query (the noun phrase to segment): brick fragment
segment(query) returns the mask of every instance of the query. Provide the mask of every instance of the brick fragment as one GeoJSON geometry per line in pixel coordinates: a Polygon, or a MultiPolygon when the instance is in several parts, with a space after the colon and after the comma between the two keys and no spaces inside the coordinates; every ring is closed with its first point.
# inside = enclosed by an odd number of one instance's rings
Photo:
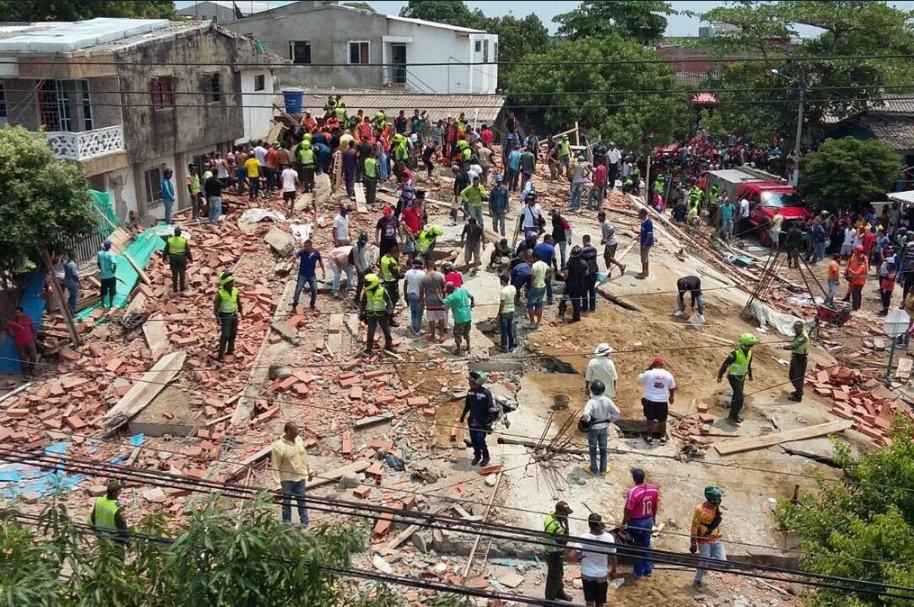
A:
{"type": "Polygon", "coordinates": [[[68,417],[64,421],[73,431],[78,431],[86,427],[87,425],[78,415],[73,415],[68,417]]]}
{"type": "Polygon", "coordinates": [[[363,499],[368,498],[371,492],[371,486],[360,486],[353,490],[353,495],[358,498],[363,499]]]}
{"type": "Polygon", "coordinates": [[[502,471],[502,464],[495,464],[481,468],[480,469],[480,475],[486,476],[490,474],[494,474],[502,471]]]}

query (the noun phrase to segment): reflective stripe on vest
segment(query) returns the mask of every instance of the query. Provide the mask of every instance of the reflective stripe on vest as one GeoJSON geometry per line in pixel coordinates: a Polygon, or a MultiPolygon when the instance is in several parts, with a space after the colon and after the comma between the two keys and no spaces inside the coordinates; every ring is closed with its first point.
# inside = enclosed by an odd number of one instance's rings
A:
{"type": "Polygon", "coordinates": [[[397,278],[396,273],[398,270],[398,265],[395,259],[386,254],[380,261],[380,268],[381,280],[386,282],[395,281],[397,278]]]}
{"type": "Polygon", "coordinates": [[[752,357],[752,351],[746,352],[741,348],[736,348],[732,353],[734,360],[728,368],[728,374],[740,377],[747,376],[752,357]]]}
{"type": "MultiPolygon", "coordinates": [[[[544,529],[545,533],[564,536],[565,527],[551,514],[544,516],[544,529]]],[[[561,552],[565,548],[554,541],[551,545],[548,544],[544,546],[544,551],[548,553],[561,552]]]]}
{"type": "Polygon", "coordinates": [[[105,529],[116,530],[115,516],[118,510],[119,506],[116,500],[111,500],[105,496],[101,496],[96,499],[93,511],[94,513],[95,527],[99,529],[105,529]]]}
{"type": "Polygon", "coordinates": [[[220,300],[219,311],[222,313],[234,314],[238,312],[238,289],[234,286],[231,292],[226,291],[223,287],[219,289],[218,293],[220,300]]]}
{"type": "Polygon", "coordinates": [[[795,336],[792,344],[791,353],[797,355],[807,355],[809,350],[809,337],[808,332],[804,329],[802,334],[799,336],[795,336]]]}
{"type": "Polygon", "coordinates": [[[184,237],[178,236],[172,236],[167,239],[169,254],[182,254],[186,253],[187,247],[187,241],[184,237]]]}
{"type": "Polygon", "coordinates": [[[381,285],[373,289],[369,288],[365,290],[367,299],[366,306],[366,311],[371,312],[381,312],[386,311],[387,307],[385,299],[386,291],[381,285]]]}

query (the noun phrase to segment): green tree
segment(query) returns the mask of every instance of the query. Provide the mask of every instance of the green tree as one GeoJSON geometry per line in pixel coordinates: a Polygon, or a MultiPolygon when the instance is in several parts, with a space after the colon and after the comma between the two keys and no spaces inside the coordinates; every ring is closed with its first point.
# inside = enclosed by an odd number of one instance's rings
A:
{"type": "Polygon", "coordinates": [[[485,19],[484,14],[478,9],[471,11],[462,0],[409,0],[406,6],[400,9],[400,16],[444,23],[461,27],[478,28],[485,19]]]}
{"type": "Polygon", "coordinates": [[[708,22],[721,22],[735,26],[738,30],[734,33],[715,36],[712,41],[720,51],[741,51],[748,50],[759,53],[764,59],[781,48],[780,42],[796,33],[791,24],[785,21],[782,12],[773,3],[761,3],[748,0],[740,0],[729,5],[717,7],[701,15],[702,20],[708,22]]]}
{"type": "Polygon", "coordinates": [[[90,19],[98,17],[123,18],[162,18],[177,19],[181,18],[175,9],[172,0],[1,0],[0,5],[0,13],[6,21],[36,22],[43,21],[73,21],[90,19]]]}
{"type": "Polygon", "coordinates": [[[508,81],[509,105],[526,106],[552,106],[530,111],[540,114],[547,128],[554,132],[569,129],[577,120],[582,128],[595,131],[623,146],[644,149],[649,133],[654,133],[654,144],[685,136],[694,122],[687,94],[678,90],[673,70],[666,63],[607,63],[616,60],[654,60],[659,57],[655,52],[616,34],[603,38],[588,38],[557,43],[545,52],[527,55],[524,59],[533,63],[520,66],[512,72],[508,81]],[[633,95],[626,92],[646,90],[671,91],[661,95],[633,95]],[[583,62],[587,65],[556,65],[562,62],[583,62]]]}
{"type": "Polygon", "coordinates": [[[0,269],[10,272],[20,266],[24,260],[36,258],[39,248],[59,249],[68,237],[83,237],[89,235],[96,226],[99,218],[93,207],[85,176],[77,164],[56,159],[43,134],[28,131],[21,127],[2,127],[0,131],[0,191],[4,192],[0,205],[0,269]]]}
{"type": "Polygon", "coordinates": [[[653,0],[585,0],[574,10],[556,16],[553,21],[559,24],[558,34],[575,40],[592,37],[603,37],[610,34],[616,34],[647,44],[658,41],[662,36],[667,26],[667,16],[677,13],[668,2],[653,0]]]}
{"type": "MultiPolygon", "coordinates": [[[[839,464],[845,473],[843,483],[821,482],[817,494],[803,496],[799,503],[780,503],[775,515],[787,529],[803,538],[804,568],[817,573],[910,587],[914,586],[914,490],[914,444],[911,440],[912,426],[898,418],[894,427],[891,445],[868,453],[857,459],[850,457],[846,444],[839,445],[839,464]]],[[[865,593],[822,589],[809,599],[809,604],[818,607],[899,607],[909,604],[909,600],[893,599],[865,593]]]]}
{"type": "Polygon", "coordinates": [[[550,39],[548,30],[536,14],[532,13],[523,18],[518,18],[511,15],[490,18],[483,24],[482,30],[499,35],[499,47],[498,62],[505,62],[499,66],[499,83],[502,88],[510,80],[510,75],[518,66],[511,64],[522,60],[529,53],[542,52],[549,47],[550,39]]]}
{"type": "Polygon", "coordinates": [[[900,159],[888,144],[877,139],[861,140],[850,137],[826,140],[818,151],[804,156],[800,163],[800,193],[819,209],[837,210],[849,206],[855,210],[862,210],[869,203],[883,198],[900,172],[900,159]]]}

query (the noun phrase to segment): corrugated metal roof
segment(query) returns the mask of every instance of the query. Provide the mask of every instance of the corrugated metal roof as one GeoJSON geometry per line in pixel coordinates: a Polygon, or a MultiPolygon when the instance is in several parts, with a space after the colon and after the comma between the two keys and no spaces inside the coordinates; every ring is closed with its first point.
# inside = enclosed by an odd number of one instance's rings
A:
{"type": "Polygon", "coordinates": [[[266,11],[272,8],[270,2],[264,1],[236,0],[202,0],[177,11],[182,14],[189,15],[193,15],[195,7],[206,2],[216,5],[229,10],[233,10],[236,6],[241,11],[243,15],[248,15],[266,11]]]}
{"type": "MultiPolygon", "coordinates": [[[[379,109],[384,110],[390,120],[394,117],[403,109],[408,116],[412,116],[414,109],[425,110],[432,121],[442,120],[448,117],[456,117],[462,110],[469,121],[493,123],[505,105],[506,96],[494,95],[428,94],[368,89],[318,89],[301,87],[305,90],[303,101],[303,110],[312,112],[315,116],[323,114],[328,95],[341,95],[351,115],[362,108],[368,115],[372,115],[379,109]]],[[[280,94],[276,99],[276,104],[282,106],[283,98],[280,94]]]]}
{"type": "Polygon", "coordinates": [[[885,95],[881,102],[873,104],[873,111],[877,111],[881,113],[898,114],[909,114],[914,115],[914,98],[909,94],[901,94],[897,95],[885,95]]]}
{"type": "Polygon", "coordinates": [[[875,137],[887,143],[896,151],[903,151],[914,150],[914,117],[901,116],[886,114],[869,113],[853,120],[873,133],[875,137]]]}
{"type": "Polygon", "coordinates": [[[74,22],[51,23],[44,26],[36,24],[13,35],[0,40],[0,51],[7,52],[65,53],[89,48],[114,41],[167,28],[171,22],[165,19],[130,19],[97,18],[89,20],[74,22]]]}

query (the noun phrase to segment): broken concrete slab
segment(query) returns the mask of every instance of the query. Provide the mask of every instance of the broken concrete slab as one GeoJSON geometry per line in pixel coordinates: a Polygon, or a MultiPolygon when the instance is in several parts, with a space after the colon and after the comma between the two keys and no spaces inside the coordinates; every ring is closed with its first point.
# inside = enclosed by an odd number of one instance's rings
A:
{"type": "Polygon", "coordinates": [[[196,424],[191,406],[191,395],[184,390],[173,386],[168,386],[145,408],[129,421],[128,426],[131,434],[144,434],[148,436],[159,437],[167,434],[173,436],[185,436],[192,432],[196,424]]]}
{"type": "Polygon", "coordinates": [[[171,345],[167,330],[167,326],[162,315],[157,315],[148,319],[143,325],[143,333],[147,344],[153,354],[153,358],[157,358],[168,351],[171,345]]]}
{"type": "Polygon", "coordinates": [[[147,372],[143,375],[142,380],[138,382],[104,416],[105,427],[110,431],[115,429],[127,422],[145,408],[182,369],[187,355],[185,351],[181,350],[164,356],[147,372]]]}
{"type": "Polygon", "coordinates": [[[273,227],[264,237],[264,241],[279,255],[283,257],[291,256],[295,250],[295,241],[292,235],[277,227],[273,227]]]}
{"type": "Polygon", "coordinates": [[[277,332],[285,339],[294,345],[299,345],[300,341],[297,335],[297,331],[290,328],[287,323],[281,320],[274,320],[271,324],[271,329],[277,332]]]}

